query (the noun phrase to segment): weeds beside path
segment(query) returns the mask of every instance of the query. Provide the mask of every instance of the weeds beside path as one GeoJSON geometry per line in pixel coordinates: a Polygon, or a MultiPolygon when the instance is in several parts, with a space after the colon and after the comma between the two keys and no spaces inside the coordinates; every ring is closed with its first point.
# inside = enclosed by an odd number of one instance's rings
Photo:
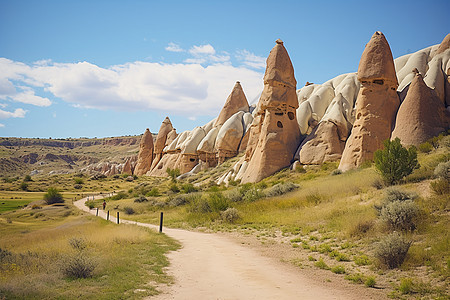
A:
{"type": "MultiPolygon", "coordinates": [[[[327,278],[316,273],[314,277],[309,274],[300,273],[298,268],[261,255],[253,249],[224,236],[176,229],[163,228],[164,233],[182,243],[182,249],[168,254],[171,265],[168,271],[175,279],[175,284],[163,289],[163,293],[156,297],[156,299],[208,299],[212,298],[253,299],[341,299],[382,298],[372,294],[370,290],[344,284],[337,281],[332,281],[327,278]]],[[[84,205],[85,199],[74,202],[77,207],[94,215],[98,213],[96,209],[90,209],[84,205]]],[[[158,229],[155,225],[121,219],[119,223],[126,223],[158,229]]],[[[99,210],[99,217],[106,218],[106,212],[99,210]]],[[[110,221],[117,222],[114,216],[110,216],[110,221]]]]}

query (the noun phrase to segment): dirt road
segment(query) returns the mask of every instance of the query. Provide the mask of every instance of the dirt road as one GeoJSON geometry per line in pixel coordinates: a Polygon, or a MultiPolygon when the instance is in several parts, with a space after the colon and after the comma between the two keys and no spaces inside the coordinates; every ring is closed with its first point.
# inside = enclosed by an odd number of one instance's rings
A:
{"type": "MultiPolygon", "coordinates": [[[[148,299],[267,299],[372,299],[367,295],[357,295],[354,291],[336,286],[331,289],[325,286],[319,281],[302,274],[299,270],[270,258],[262,256],[254,250],[244,246],[229,238],[220,235],[194,232],[184,230],[164,228],[164,233],[181,242],[183,248],[168,255],[171,265],[168,271],[175,279],[175,284],[163,289],[162,294],[148,299]]],[[[90,211],[84,204],[86,198],[73,203],[79,208],[96,215],[96,209],[90,211]]],[[[158,229],[155,225],[123,220],[119,223],[128,223],[158,229]]],[[[99,210],[99,216],[105,218],[106,214],[99,210]]],[[[115,218],[111,216],[111,221],[116,222],[115,218]]]]}

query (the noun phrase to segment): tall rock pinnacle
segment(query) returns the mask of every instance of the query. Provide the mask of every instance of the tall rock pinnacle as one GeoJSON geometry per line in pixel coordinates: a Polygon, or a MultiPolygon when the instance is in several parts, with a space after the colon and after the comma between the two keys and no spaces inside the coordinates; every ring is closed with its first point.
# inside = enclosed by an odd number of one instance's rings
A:
{"type": "Polygon", "coordinates": [[[154,147],[153,158],[151,169],[153,169],[157,164],[161,158],[163,153],[163,150],[167,143],[167,137],[168,135],[173,129],[171,122],[169,118],[170,117],[166,117],[162,123],[158,133],[154,147]]]}
{"type": "Polygon", "coordinates": [[[344,171],[359,167],[364,161],[373,159],[374,152],[382,147],[383,141],[390,138],[396,113],[400,102],[396,91],[398,84],[392,54],[388,42],[382,33],[377,30],[365,48],[360,61],[358,71],[358,79],[362,85],[356,101],[356,119],[353,126],[351,134],[345,146],[339,168],[344,171]]]}
{"type": "Polygon", "coordinates": [[[288,54],[281,40],[277,40],[275,46],[271,51],[267,60],[267,65],[264,80],[264,88],[258,104],[258,114],[253,121],[247,147],[246,158],[248,165],[242,176],[242,182],[257,182],[283,168],[290,165],[300,140],[300,133],[298,124],[296,118],[296,110],[298,107],[298,102],[296,94],[296,81],[294,75],[294,70],[288,54]]]}
{"type": "Polygon", "coordinates": [[[153,136],[149,129],[147,128],[140,142],[140,146],[137,163],[135,168],[134,170],[134,174],[139,176],[143,175],[148,171],[150,170],[152,164],[153,158],[153,146],[154,148],[153,140],[153,136]]]}
{"type": "Polygon", "coordinates": [[[219,115],[214,124],[214,127],[224,124],[231,116],[240,111],[249,112],[249,106],[248,102],[241,85],[238,80],[235,84],[231,93],[228,97],[219,115]]]}

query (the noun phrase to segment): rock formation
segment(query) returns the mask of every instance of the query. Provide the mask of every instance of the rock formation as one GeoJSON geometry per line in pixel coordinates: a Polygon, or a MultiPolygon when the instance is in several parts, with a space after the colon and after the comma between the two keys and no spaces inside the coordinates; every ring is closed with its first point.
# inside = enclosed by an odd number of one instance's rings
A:
{"type": "Polygon", "coordinates": [[[242,175],[242,182],[256,182],[274,173],[282,168],[290,165],[293,158],[293,155],[298,146],[300,138],[300,133],[296,118],[296,110],[298,107],[298,102],[296,92],[296,81],[294,75],[294,70],[288,54],[281,40],[277,40],[275,46],[271,51],[267,60],[267,65],[264,77],[264,89],[261,95],[258,105],[259,125],[253,121],[249,138],[249,143],[247,147],[247,154],[249,150],[248,147],[252,147],[251,156],[248,161],[246,169],[242,175]],[[249,144],[254,144],[257,138],[256,148],[249,144]],[[259,138],[256,136],[260,128],[259,138]]]}
{"type": "Polygon", "coordinates": [[[154,169],[157,164],[161,159],[163,154],[163,150],[166,146],[167,138],[168,134],[174,129],[169,118],[170,117],[166,117],[162,123],[157,136],[156,141],[154,145],[153,157],[153,161],[150,169],[154,169]]]}
{"type": "Polygon", "coordinates": [[[382,147],[384,141],[390,137],[399,103],[399,99],[396,91],[398,84],[392,54],[388,43],[384,36],[381,32],[377,31],[366,46],[363,53],[359,64],[358,73],[358,79],[362,85],[356,101],[356,117],[350,137],[347,141],[344,149],[339,167],[340,170],[345,171],[358,167],[366,160],[372,160],[374,152],[382,147]]]}
{"type": "Polygon", "coordinates": [[[218,163],[221,164],[228,158],[236,156],[238,152],[239,145],[243,137],[244,129],[242,120],[244,113],[243,111],[239,111],[229,118],[223,125],[220,129],[217,136],[216,140],[216,144],[218,163]]]}
{"type": "Polygon", "coordinates": [[[415,69],[416,74],[410,86],[406,96],[399,109],[397,114],[395,127],[392,133],[392,139],[397,137],[401,140],[402,144],[409,145],[418,145],[424,142],[448,128],[450,124],[450,114],[445,108],[444,104],[439,99],[434,90],[429,88],[425,83],[421,74],[415,69]]]}
{"type": "Polygon", "coordinates": [[[249,105],[246,97],[244,93],[241,85],[239,81],[237,81],[231,93],[228,97],[219,115],[214,124],[214,127],[216,127],[224,124],[231,116],[240,111],[249,112],[249,105]]]}
{"type": "Polygon", "coordinates": [[[152,164],[153,158],[153,147],[154,149],[153,140],[153,136],[149,129],[147,128],[140,142],[140,146],[137,163],[135,168],[133,174],[140,176],[146,174],[150,169],[152,164]]]}

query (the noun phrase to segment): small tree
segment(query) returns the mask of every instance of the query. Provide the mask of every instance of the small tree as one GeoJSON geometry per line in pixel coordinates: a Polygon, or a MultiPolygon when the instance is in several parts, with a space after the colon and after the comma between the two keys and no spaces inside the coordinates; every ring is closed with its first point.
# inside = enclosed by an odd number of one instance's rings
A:
{"type": "Polygon", "coordinates": [[[173,182],[176,182],[176,178],[181,174],[179,169],[177,168],[174,169],[168,168],[166,170],[167,173],[171,178],[173,182]]]}
{"type": "Polygon", "coordinates": [[[63,197],[60,193],[56,188],[51,187],[51,189],[50,187],[45,195],[44,193],[44,200],[47,204],[62,203],[64,202],[63,197]]]}
{"type": "Polygon", "coordinates": [[[377,168],[386,182],[391,185],[397,183],[406,176],[412,173],[414,169],[419,168],[420,166],[417,160],[417,149],[413,146],[407,149],[402,146],[399,138],[397,138],[391,142],[389,139],[384,141],[384,150],[377,150],[374,154],[375,167],[377,168]]]}

